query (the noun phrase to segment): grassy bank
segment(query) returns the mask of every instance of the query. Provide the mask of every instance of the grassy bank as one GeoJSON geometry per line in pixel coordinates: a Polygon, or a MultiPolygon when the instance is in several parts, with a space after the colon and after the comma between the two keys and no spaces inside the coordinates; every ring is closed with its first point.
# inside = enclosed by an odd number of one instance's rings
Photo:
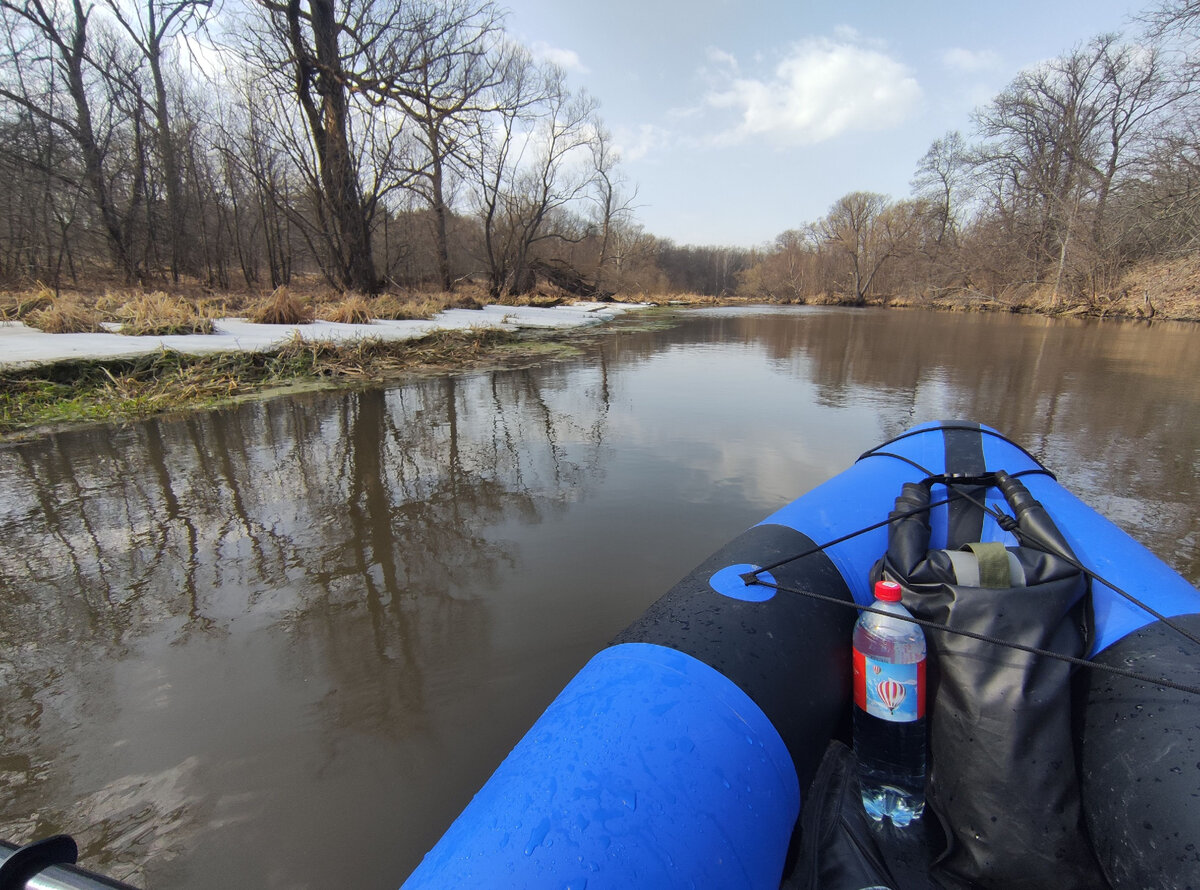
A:
{"type": "Polygon", "coordinates": [[[206,409],[290,388],[353,385],[399,379],[411,374],[516,364],[572,353],[571,340],[583,334],[556,332],[552,341],[548,336],[494,331],[447,331],[403,342],[357,341],[346,345],[296,340],[270,353],[233,353],[205,356],[189,356],[167,351],[134,359],[72,362],[0,373],[0,437],[11,439],[73,424],[124,420],[183,410],[206,409]]]}
{"type": "MultiPolygon", "coordinates": [[[[415,340],[385,342],[368,340],[337,344],[295,340],[273,352],[190,356],[168,351],[134,359],[61,362],[36,368],[0,370],[0,438],[12,439],[71,424],[125,420],[180,410],[205,409],[284,389],[352,385],[396,379],[411,374],[528,362],[572,352],[571,342],[589,334],[577,331],[503,333],[503,331],[440,332],[415,340]]],[[[430,319],[446,309],[483,309],[488,297],[480,286],[467,284],[454,293],[390,292],[375,296],[337,293],[318,283],[302,281],[267,293],[215,293],[195,283],[173,287],[170,293],[99,286],[95,291],[56,290],[40,285],[0,293],[0,321],[17,321],[48,333],[110,332],[139,335],[211,334],[215,318],[241,317],[260,324],[296,325],[316,320],[360,324],[378,320],[430,319]]],[[[513,306],[552,307],[567,301],[565,294],[544,291],[504,301],[513,306]]]]}

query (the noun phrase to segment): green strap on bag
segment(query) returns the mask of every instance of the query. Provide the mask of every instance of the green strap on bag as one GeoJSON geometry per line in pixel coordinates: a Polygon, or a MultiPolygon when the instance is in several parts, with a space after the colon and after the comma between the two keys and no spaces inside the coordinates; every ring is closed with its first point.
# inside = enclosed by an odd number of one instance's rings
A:
{"type": "Polygon", "coordinates": [[[1025,573],[1018,559],[1000,542],[975,543],[963,544],[962,549],[941,551],[948,558],[953,569],[956,582],[967,587],[1002,589],[1026,586],[1025,573]]]}
{"type": "Polygon", "coordinates": [[[984,588],[1001,589],[1013,586],[1010,565],[1009,554],[1004,544],[999,542],[975,542],[964,545],[975,555],[978,562],[979,576],[979,586],[984,588]]]}

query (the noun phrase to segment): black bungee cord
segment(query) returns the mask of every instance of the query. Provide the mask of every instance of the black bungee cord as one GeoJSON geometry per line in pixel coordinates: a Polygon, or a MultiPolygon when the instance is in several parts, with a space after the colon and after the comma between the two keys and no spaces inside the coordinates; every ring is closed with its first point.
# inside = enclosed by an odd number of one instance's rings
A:
{"type": "MultiPolygon", "coordinates": [[[[1012,533],[1022,542],[1040,550],[1049,552],[1045,543],[1019,528],[1016,519],[954,486],[980,483],[980,477],[958,478],[934,475],[910,459],[887,453],[869,452],[862,457],[879,456],[896,457],[916,467],[927,475],[925,483],[945,484],[951,493],[944,499],[904,511],[890,513],[888,518],[741,575],[746,586],[759,585],[780,591],[877,614],[884,614],[925,627],[1012,649],[1059,660],[1074,665],[1101,671],[1199,696],[1200,687],[1142,674],[1123,668],[1104,664],[1038,647],[1028,646],[988,635],[950,627],[942,623],[913,616],[897,616],[890,612],[812,591],[795,588],[762,579],[761,574],[815,554],[895,521],[930,511],[958,499],[966,499],[994,518],[1001,527],[1012,533]]],[[[1095,582],[1099,582],[1199,647],[1200,638],[1078,561],[1054,548],[1054,554],[1095,582]]],[[[1053,474],[1043,468],[1011,474],[1010,478],[1033,473],[1053,474]]]]}

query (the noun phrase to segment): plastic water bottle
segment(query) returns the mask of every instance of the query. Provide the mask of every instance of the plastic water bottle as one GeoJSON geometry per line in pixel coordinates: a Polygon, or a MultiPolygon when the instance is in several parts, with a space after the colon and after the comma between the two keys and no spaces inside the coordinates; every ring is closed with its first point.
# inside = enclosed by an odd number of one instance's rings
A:
{"type": "Polygon", "coordinates": [[[853,728],[854,750],[858,760],[863,803],[868,815],[878,822],[887,816],[897,827],[904,827],[923,814],[926,751],[925,688],[926,645],[922,627],[903,618],[911,615],[901,603],[901,585],[890,581],[876,582],[874,607],[889,614],[863,612],[855,626],[853,638],[853,674],[855,702],[853,728]]]}

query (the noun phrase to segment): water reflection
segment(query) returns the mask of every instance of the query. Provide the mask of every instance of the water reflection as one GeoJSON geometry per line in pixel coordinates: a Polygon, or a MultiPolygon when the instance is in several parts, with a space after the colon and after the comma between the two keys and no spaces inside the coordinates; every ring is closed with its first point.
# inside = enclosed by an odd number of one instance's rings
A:
{"type": "MultiPolygon", "coordinates": [[[[445,664],[474,664],[485,687],[488,652],[506,644],[490,620],[491,596],[517,568],[518,554],[487,530],[501,522],[542,523],[584,493],[603,441],[606,389],[564,392],[561,379],[524,372],[431,380],[402,388],[272,401],[212,415],[66,434],[1,451],[0,633],[4,634],[0,782],[4,803],[0,835],[21,838],[67,829],[80,836],[84,855],[135,881],[165,874],[182,851],[226,857],[216,836],[251,825],[273,837],[272,819],[295,830],[285,810],[309,811],[323,824],[332,799],[354,811],[345,780],[370,783],[370,770],[345,768],[343,748],[360,734],[400,755],[407,736],[445,733],[446,714],[428,715],[426,699],[442,700],[445,664]],[[311,777],[333,768],[342,778],[317,807],[311,777]]],[[[214,867],[245,879],[269,866],[232,857],[214,867]]],[[[181,866],[184,881],[193,868],[211,882],[214,864],[181,866]]]]}
{"type": "MultiPolygon", "coordinates": [[[[712,442],[724,445],[729,460],[760,459],[773,450],[754,446],[765,436],[774,444],[774,453],[808,466],[819,480],[837,471],[866,447],[924,420],[972,419],[992,425],[1028,448],[1086,501],[1110,517],[1194,581],[1200,580],[1200,519],[1195,508],[1200,487],[1200,353],[1195,349],[1196,326],[1181,323],[1143,324],[976,314],[805,309],[719,310],[706,311],[706,319],[675,332],[666,353],[653,334],[625,338],[617,351],[622,361],[640,367],[687,364],[689,388],[675,387],[672,396],[686,402],[690,416],[705,416],[712,442]]],[[[785,487],[794,476],[774,460],[743,477],[774,488],[784,500],[811,484],[807,473],[800,488],[785,487]]]]}
{"type": "Polygon", "coordinates": [[[1028,446],[1086,500],[1105,511],[1194,580],[1200,578],[1198,372],[1190,328],[889,311],[704,312],[671,331],[615,330],[589,358],[539,369],[431,379],[393,388],[291,397],[206,415],[81,431],[0,449],[0,836],[22,840],[66,829],[81,839],[85,863],[151,886],[397,886],[539,711],[581,663],[688,569],[734,534],[847,464],[861,451],[923,419],[970,418],[992,424],[1028,446]]]}

